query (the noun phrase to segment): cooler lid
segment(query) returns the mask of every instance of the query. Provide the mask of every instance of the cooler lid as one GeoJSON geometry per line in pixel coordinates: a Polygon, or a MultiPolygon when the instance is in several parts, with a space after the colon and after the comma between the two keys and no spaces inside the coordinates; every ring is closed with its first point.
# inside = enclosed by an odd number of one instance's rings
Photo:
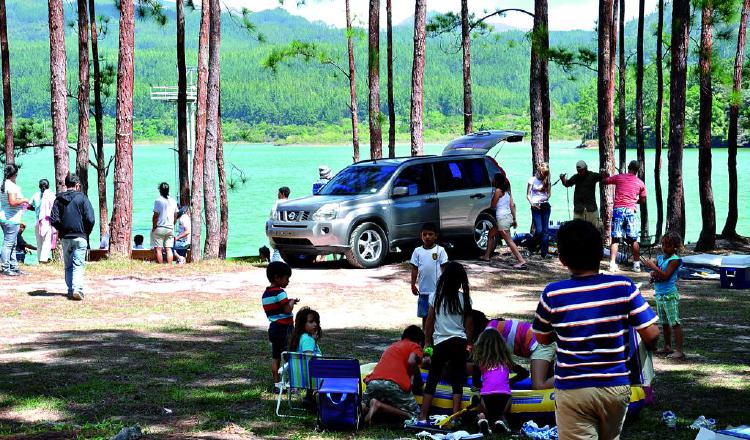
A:
{"type": "Polygon", "coordinates": [[[721,267],[740,268],[750,268],[750,255],[731,255],[729,256],[724,256],[721,261],[721,267]]]}

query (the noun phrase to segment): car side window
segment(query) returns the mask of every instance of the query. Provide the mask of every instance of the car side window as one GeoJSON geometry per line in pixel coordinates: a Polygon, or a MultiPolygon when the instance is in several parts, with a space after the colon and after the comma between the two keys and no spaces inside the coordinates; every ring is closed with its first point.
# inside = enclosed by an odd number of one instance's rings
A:
{"type": "Polygon", "coordinates": [[[486,167],[483,159],[470,159],[466,160],[457,160],[441,162],[435,164],[435,169],[439,193],[440,192],[486,187],[490,185],[487,175],[486,167]]]}
{"type": "Polygon", "coordinates": [[[427,194],[431,194],[435,192],[432,168],[430,164],[420,164],[407,167],[398,176],[393,184],[393,188],[400,187],[406,187],[408,191],[407,195],[410,196],[427,194]]]}

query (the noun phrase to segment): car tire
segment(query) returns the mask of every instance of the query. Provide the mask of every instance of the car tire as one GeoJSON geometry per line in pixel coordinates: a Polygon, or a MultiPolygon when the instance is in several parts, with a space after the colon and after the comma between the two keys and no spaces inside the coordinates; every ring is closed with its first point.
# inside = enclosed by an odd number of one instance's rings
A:
{"type": "Polygon", "coordinates": [[[387,256],[389,247],[386,234],[381,227],[374,223],[370,222],[366,222],[357,226],[352,232],[349,239],[350,247],[345,254],[346,259],[354,268],[372,268],[380,266],[387,256]]]}
{"type": "Polygon", "coordinates": [[[497,226],[495,217],[486,212],[480,214],[477,218],[474,224],[471,246],[472,251],[478,253],[484,253],[487,247],[488,235],[490,229],[497,226]]]}
{"type": "Polygon", "coordinates": [[[281,256],[284,261],[291,267],[307,267],[311,265],[315,260],[315,255],[301,254],[285,252],[280,252],[281,256]]]}

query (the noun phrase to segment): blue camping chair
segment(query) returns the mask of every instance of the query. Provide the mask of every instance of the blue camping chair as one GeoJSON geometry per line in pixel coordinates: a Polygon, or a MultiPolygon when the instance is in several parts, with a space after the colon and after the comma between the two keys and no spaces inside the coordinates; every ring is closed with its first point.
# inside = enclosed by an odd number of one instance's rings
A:
{"type": "Polygon", "coordinates": [[[358,430],[360,415],[360,405],[362,392],[360,374],[360,365],[358,359],[344,358],[322,358],[318,357],[311,360],[309,364],[310,377],[318,383],[318,425],[323,428],[338,429],[351,429],[358,430]]]}
{"type": "Polygon", "coordinates": [[[295,392],[303,396],[309,390],[313,390],[317,389],[317,382],[312,380],[309,371],[309,362],[317,356],[311,354],[295,352],[283,352],[281,357],[282,363],[282,368],[281,381],[277,398],[276,411],[276,415],[280,417],[303,417],[301,416],[286,414],[281,414],[280,409],[284,394],[287,394],[287,405],[290,410],[302,410],[305,408],[300,404],[294,404],[292,397],[295,392]]]}

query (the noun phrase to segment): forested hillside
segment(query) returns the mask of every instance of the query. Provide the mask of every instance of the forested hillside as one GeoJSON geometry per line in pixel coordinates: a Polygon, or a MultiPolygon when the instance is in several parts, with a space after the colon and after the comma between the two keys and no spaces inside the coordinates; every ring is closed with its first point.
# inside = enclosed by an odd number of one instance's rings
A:
{"type": "MultiPolygon", "coordinates": [[[[278,9],[252,14],[250,18],[266,41],[260,42],[242,26],[240,15],[224,14],[222,36],[222,109],[225,139],[233,140],[293,142],[346,142],[348,129],[348,91],[346,79],[329,66],[300,61],[279,67],[275,73],[262,67],[262,63],[274,47],[296,40],[312,42],[344,65],[346,51],[344,31],[297,17],[278,9]]],[[[508,128],[528,130],[528,109],[529,43],[525,32],[509,30],[474,38],[472,51],[475,128],[508,128]]],[[[48,62],[49,48],[46,1],[41,0],[7,0],[14,112],[18,122],[32,119],[40,130],[47,131],[50,106],[48,62]]],[[[175,130],[174,107],[148,99],[151,85],[176,85],[176,67],[174,10],[167,10],[168,22],[161,26],[147,19],[137,20],[134,125],[136,140],[172,137],[175,130]]],[[[461,131],[462,90],[461,61],[454,36],[428,39],[425,79],[425,122],[427,139],[451,137],[461,131]]],[[[580,67],[566,73],[558,65],[550,64],[550,92],[552,104],[551,133],[553,138],[594,137],[596,128],[594,71],[580,67]]],[[[395,103],[400,137],[407,138],[411,75],[412,29],[408,24],[394,27],[394,61],[395,103]]],[[[105,64],[114,67],[117,59],[118,12],[110,1],[97,3],[97,14],[107,34],[100,40],[100,52],[105,64]]],[[[550,38],[552,47],[595,49],[595,32],[551,32],[550,38]]],[[[67,35],[69,85],[77,84],[77,51],[75,31],[75,12],[70,4],[65,4],[70,26],[67,35]]],[[[367,98],[366,76],[367,44],[364,38],[357,38],[355,44],[359,101],[365,103],[367,98]]],[[[196,64],[199,11],[192,11],[186,17],[188,67],[196,64]]],[[[113,139],[114,87],[109,87],[104,102],[106,139],[113,139]]],[[[720,137],[726,110],[726,94],[717,93],[715,132],[720,137]]],[[[731,40],[720,46],[720,53],[729,63],[733,52],[731,40]]],[[[635,49],[635,22],[628,24],[626,42],[635,49]]],[[[366,106],[360,105],[360,122],[367,138],[366,106]]],[[[693,80],[690,102],[697,108],[697,80],[693,80]]],[[[647,65],[654,51],[652,39],[646,39],[647,65]]],[[[648,65],[645,82],[654,82],[655,66],[648,65]]],[[[650,16],[646,23],[647,33],[653,29],[654,16],[650,16]]],[[[646,95],[647,119],[654,99],[646,95]]],[[[385,50],[383,46],[382,71],[385,76],[385,50]]],[[[69,105],[70,111],[75,113],[76,105],[69,105]]],[[[653,87],[646,87],[647,93],[653,93],[653,87]]]]}

